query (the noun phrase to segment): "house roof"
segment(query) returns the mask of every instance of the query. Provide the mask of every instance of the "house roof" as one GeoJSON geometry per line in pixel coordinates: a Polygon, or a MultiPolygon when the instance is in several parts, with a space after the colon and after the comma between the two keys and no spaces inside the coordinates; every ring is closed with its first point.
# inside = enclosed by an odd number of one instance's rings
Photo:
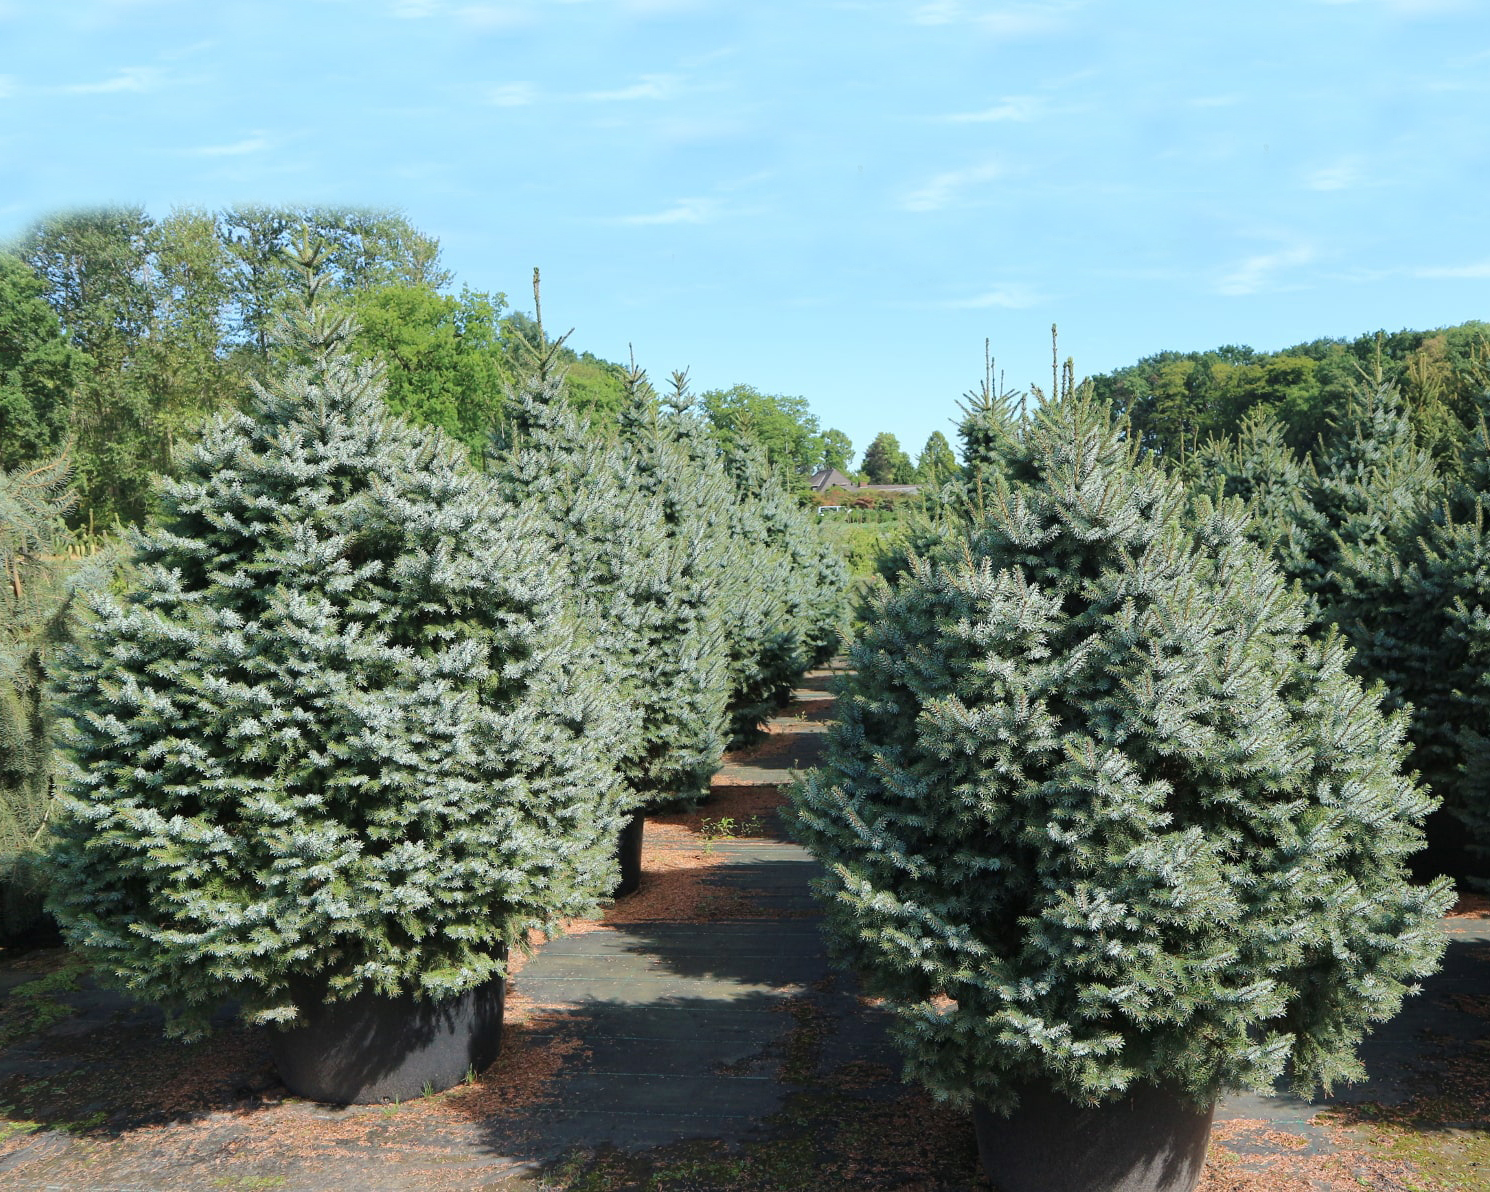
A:
{"type": "Polygon", "coordinates": [[[824,468],[815,473],[811,479],[810,485],[813,490],[821,492],[831,488],[853,489],[858,487],[855,481],[835,468],[824,468]]]}

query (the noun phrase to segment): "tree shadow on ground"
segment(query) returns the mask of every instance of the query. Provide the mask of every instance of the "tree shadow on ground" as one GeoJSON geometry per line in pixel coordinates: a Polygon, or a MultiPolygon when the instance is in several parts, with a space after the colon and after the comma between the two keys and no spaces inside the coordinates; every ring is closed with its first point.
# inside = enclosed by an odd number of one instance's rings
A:
{"type": "Polygon", "coordinates": [[[594,999],[556,1010],[534,1009],[524,1055],[515,1052],[494,1065],[482,1081],[503,1081],[504,1066],[549,1065],[544,1048],[569,1045],[561,1064],[544,1083],[539,1100],[494,1109],[472,1103],[492,1153],[541,1160],[534,1178],[542,1187],[607,1192],[643,1187],[689,1188],[741,1192],[823,1189],[923,1189],[928,1192],[983,1188],[969,1117],[903,1085],[877,1050],[858,1054],[843,1045],[837,1002],[857,1003],[829,980],[790,996],[749,990],[728,998],[672,998],[646,1005],[594,999]]]}

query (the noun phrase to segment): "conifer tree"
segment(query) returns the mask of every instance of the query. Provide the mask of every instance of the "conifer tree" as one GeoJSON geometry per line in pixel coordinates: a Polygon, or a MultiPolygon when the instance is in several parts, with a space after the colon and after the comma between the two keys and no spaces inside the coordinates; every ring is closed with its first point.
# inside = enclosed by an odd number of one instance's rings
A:
{"type": "Polygon", "coordinates": [[[761,723],[788,700],[790,691],[806,670],[836,654],[847,614],[847,571],[819,536],[816,522],[797,501],[757,447],[741,441],[727,451],[724,464],[734,484],[735,505],[732,526],[737,560],[744,565],[734,583],[733,603],[740,615],[733,634],[735,667],[732,703],[732,741],[739,745],[756,737],[761,723]]]}
{"type": "MultiPolygon", "coordinates": [[[[1371,621],[1380,625],[1372,658],[1386,661],[1401,698],[1412,707],[1413,760],[1430,786],[1444,800],[1444,816],[1430,826],[1430,843],[1439,847],[1446,861],[1464,863],[1453,854],[1467,850],[1479,862],[1470,869],[1483,885],[1490,852],[1490,715],[1490,426],[1482,413],[1478,429],[1463,455],[1462,479],[1401,548],[1389,585],[1377,584],[1394,598],[1371,611],[1371,621]]],[[[1482,409],[1490,414],[1490,394],[1481,396],[1482,409]]]]}
{"type": "Polygon", "coordinates": [[[1002,374],[996,374],[994,359],[985,340],[985,375],[977,388],[967,391],[958,405],[962,413],[956,431],[962,454],[961,472],[943,482],[922,489],[920,506],[910,514],[901,533],[882,549],[876,563],[876,574],[891,582],[909,567],[911,557],[926,554],[949,536],[962,531],[1004,470],[1008,455],[1017,440],[1024,406],[1024,394],[1003,388],[1002,374]]]}
{"type": "Polygon", "coordinates": [[[962,414],[956,432],[961,448],[965,492],[976,494],[985,485],[992,485],[1003,470],[1005,461],[1017,442],[1024,399],[1022,394],[1004,389],[1001,373],[995,380],[995,363],[985,340],[985,374],[978,388],[967,392],[959,404],[962,414]]]}
{"type": "Polygon", "coordinates": [[[0,940],[39,927],[46,886],[45,832],[53,810],[55,709],[46,678],[47,659],[69,639],[79,576],[68,577],[63,552],[68,539],[63,520],[73,503],[68,457],[0,471],[0,897],[0,940]]]}
{"type": "Polygon", "coordinates": [[[1324,516],[1309,500],[1312,469],[1297,457],[1286,441],[1286,426],[1266,407],[1257,407],[1244,416],[1235,439],[1213,437],[1197,451],[1195,461],[1195,485],[1201,493],[1216,493],[1246,501],[1250,510],[1248,536],[1273,554],[1287,579],[1302,579],[1310,570],[1317,540],[1327,532],[1324,516]]]}
{"type": "Polygon", "coordinates": [[[1433,969],[1444,943],[1434,921],[1453,899],[1446,881],[1414,887],[1405,869],[1432,801],[1402,771],[1404,722],[1348,672],[1349,653],[1338,635],[1307,636],[1307,607],[1252,541],[1240,501],[1191,500],[1155,460],[1139,460],[1106,409],[1078,388],[1043,407],[1011,449],[1002,476],[966,535],[913,562],[896,584],[882,588],[852,655],[825,764],[793,789],[797,834],[827,866],[817,886],[834,952],[889,1004],[909,1074],[941,1096],[1007,1111],[1032,1081],[1085,1105],[1111,1100],[1136,1082],[1178,1085],[1203,1106],[1224,1089],[1267,1086],[1288,1066],[1299,1090],[1361,1075],[1353,1049],[1368,1025],[1394,1014],[1412,982],[1433,969]]]}
{"type": "Polygon", "coordinates": [[[663,602],[647,647],[649,678],[642,688],[642,715],[646,737],[642,785],[652,805],[667,797],[690,801],[705,797],[726,743],[729,678],[729,648],[725,608],[730,570],[729,518],[733,495],[727,479],[708,454],[698,459],[690,445],[707,442],[708,430],[694,408],[685,375],[676,373],[664,408],[645,375],[633,363],[626,377],[628,400],[618,420],[632,483],[660,502],[666,544],[658,556],[664,567],[663,602]]]}
{"type": "Polygon", "coordinates": [[[250,1021],[291,1021],[307,996],[339,1001],[365,991],[443,1001],[503,973],[507,949],[573,915],[591,912],[613,883],[616,818],[598,814],[615,782],[593,728],[609,723],[603,696],[569,644],[581,628],[564,618],[552,560],[529,517],[500,515],[485,480],[465,466],[459,445],[387,415],[375,365],[354,365],[344,348],[352,325],[317,302],[319,252],[305,248],[298,260],[308,279],[306,305],[281,332],[303,361],[255,392],[253,414],[217,418],[162,493],[163,519],[133,535],[127,594],[92,599],[93,624],[62,675],[75,762],[57,847],[54,907],[69,937],[111,982],[166,1007],[170,1031],[195,1035],[221,1000],[235,998],[250,1021]]]}
{"type": "MultiPolygon", "coordinates": [[[[1324,618],[1341,625],[1357,650],[1367,645],[1372,631],[1357,632],[1358,615],[1367,613],[1375,598],[1372,587],[1391,582],[1394,561],[1444,495],[1443,483],[1432,454],[1420,447],[1396,389],[1379,381],[1360,392],[1343,422],[1314,455],[1315,474],[1308,481],[1309,500],[1327,532],[1314,535],[1313,549],[1300,577],[1306,588],[1319,602],[1324,618]]],[[[1361,664],[1369,671],[1372,662],[1362,657],[1361,664]]]]}
{"type": "MultiPolygon", "coordinates": [[[[669,540],[664,518],[664,495],[646,481],[626,448],[583,421],[567,398],[560,352],[566,335],[550,343],[543,329],[538,277],[535,269],[535,321],[530,338],[518,336],[528,366],[507,399],[508,421],[489,461],[492,478],[510,507],[532,511],[563,567],[565,584],[579,620],[590,628],[594,667],[606,676],[616,719],[607,735],[623,785],[621,811],[661,801],[678,775],[668,757],[676,741],[664,690],[658,686],[658,646],[680,627],[671,605],[669,540]]],[[[700,758],[686,762],[684,781],[696,788],[700,758]]]]}
{"type": "Polygon", "coordinates": [[[730,569],[726,602],[726,632],[730,647],[730,744],[736,748],[758,738],[761,726],[788,697],[793,683],[808,667],[809,649],[804,628],[807,617],[804,594],[794,570],[793,559],[785,543],[785,521],[764,451],[747,440],[735,443],[724,456],[721,463],[732,484],[730,569]]]}

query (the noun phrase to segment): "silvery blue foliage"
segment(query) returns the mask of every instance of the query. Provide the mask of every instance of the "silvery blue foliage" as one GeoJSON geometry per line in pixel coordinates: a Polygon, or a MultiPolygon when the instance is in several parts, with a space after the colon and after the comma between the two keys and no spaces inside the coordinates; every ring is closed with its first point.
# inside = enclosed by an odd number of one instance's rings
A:
{"type": "Polygon", "coordinates": [[[726,707],[730,693],[725,605],[733,544],[727,528],[734,495],[711,450],[696,459],[694,448],[704,444],[708,435],[679,376],[664,406],[638,369],[628,375],[629,400],[621,412],[620,429],[630,482],[659,501],[664,539],[658,558],[664,570],[666,598],[654,620],[648,645],[649,677],[641,688],[643,743],[639,768],[640,786],[654,803],[705,798],[726,743],[726,707]]]}
{"type": "Polygon", "coordinates": [[[611,712],[573,643],[584,637],[566,617],[553,560],[532,519],[503,508],[456,444],[387,415],[375,366],[355,366],[340,348],[351,328],[313,303],[286,328],[290,346],[307,361],[257,391],[252,413],[215,420],[162,493],[163,517],[134,535],[123,597],[96,596],[86,637],[62,673],[73,754],[53,899],[69,939],[125,990],[166,1006],[172,1031],[197,1033],[221,999],[236,998],[252,1021],[289,1020],[305,987],[339,999],[365,989],[445,999],[502,973],[507,949],[568,916],[590,912],[611,886],[617,814],[604,814],[616,779],[601,754],[611,712]]]}
{"type": "MultiPolygon", "coordinates": [[[[674,691],[672,653],[687,641],[677,639],[676,600],[687,593],[674,590],[673,546],[665,519],[666,495],[649,479],[628,446],[585,423],[567,399],[563,370],[554,367],[554,344],[529,344],[532,367],[508,395],[509,423],[490,454],[489,467],[496,487],[506,504],[531,516],[561,566],[566,599],[591,639],[592,668],[605,679],[613,717],[606,736],[620,778],[621,809],[628,812],[675,795],[678,775],[671,753],[678,741],[672,727],[674,691]]],[[[716,747],[707,765],[718,764],[716,747]]]]}
{"type": "Polygon", "coordinates": [[[1177,1084],[1202,1104],[1224,1089],[1268,1086],[1286,1067],[1299,1090],[1362,1074],[1354,1049],[1369,1024],[1389,1017],[1443,951],[1437,920],[1454,897],[1445,881],[1416,887],[1405,870],[1433,801],[1403,771],[1405,718],[1381,713],[1381,689],[1367,689],[1347,671],[1350,653],[1337,634],[1311,639],[1307,604],[1248,535],[1241,503],[1194,501],[1155,463],[1138,461],[1107,410],[1076,389],[1047,404],[1007,450],[1003,471],[964,535],[943,541],[876,594],[841,691],[825,764],[793,790],[798,835],[827,866],[818,888],[835,954],[888,1002],[909,1074],[943,1097],[1009,1109],[1025,1081],[1046,1081],[1079,1103],[1109,1101],[1134,1082],[1177,1084]]]}
{"type": "Polygon", "coordinates": [[[788,700],[791,690],[806,670],[836,654],[847,617],[847,569],[819,536],[815,516],[801,506],[769,467],[764,450],[747,441],[736,444],[722,460],[735,488],[730,527],[735,564],[731,572],[727,636],[731,644],[731,741],[738,746],[756,738],[764,721],[788,700]]]}

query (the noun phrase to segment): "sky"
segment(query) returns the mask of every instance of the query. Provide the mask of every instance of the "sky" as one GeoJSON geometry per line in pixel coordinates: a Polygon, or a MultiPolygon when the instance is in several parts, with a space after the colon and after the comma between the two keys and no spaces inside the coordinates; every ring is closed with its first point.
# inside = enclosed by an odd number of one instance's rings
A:
{"type": "Polygon", "coordinates": [[[1080,375],[1110,371],[1155,352],[1244,344],[1266,351],[1313,339],[1490,318],[1490,5],[1486,0],[1043,0],[843,0],[289,0],[0,0],[0,240],[53,211],[118,203],[219,208],[242,201],[395,207],[439,242],[457,285],[505,293],[515,308],[531,310],[531,268],[542,267],[545,324],[606,359],[636,358],[657,379],[687,367],[697,391],[740,383],[806,399],[823,424],[846,430],[860,452],[882,430],[915,455],[934,430],[952,435],[958,400],[983,379],[985,340],[1009,389],[1050,383],[1051,324],[1080,375]]]}

